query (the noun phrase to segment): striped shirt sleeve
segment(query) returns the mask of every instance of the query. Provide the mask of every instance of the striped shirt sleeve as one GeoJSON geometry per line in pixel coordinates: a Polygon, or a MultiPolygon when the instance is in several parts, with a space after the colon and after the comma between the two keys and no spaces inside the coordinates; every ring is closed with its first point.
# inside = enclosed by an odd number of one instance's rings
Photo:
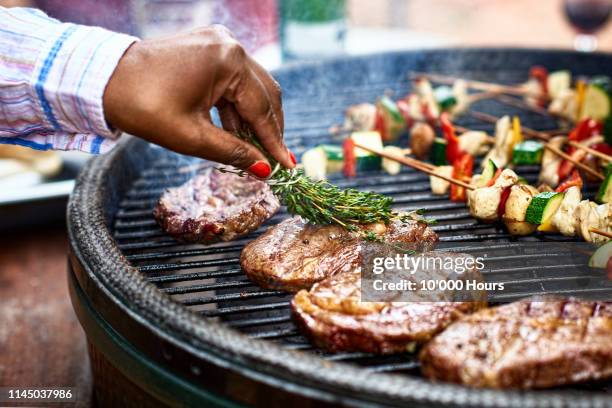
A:
{"type": "Polygon", "coordinates": [[[110,128],[105,119],[102,102],[104,90],[117,64],[127,49],[138,38],[109,31],[102,28],[63,23],[49,17],[39,10],[28,8],[0,8],[0,143],[21,145],[39,149],[79,150],[91,153],[103,153],[112,147],[120,132],[110,128]]]}

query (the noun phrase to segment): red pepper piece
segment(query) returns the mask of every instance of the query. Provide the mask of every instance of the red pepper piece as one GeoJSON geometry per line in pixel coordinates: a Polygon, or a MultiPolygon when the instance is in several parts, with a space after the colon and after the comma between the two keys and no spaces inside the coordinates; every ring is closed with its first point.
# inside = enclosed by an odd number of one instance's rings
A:
{"type": "Polygon", "coordinates": [[[590,146],[591,148],[600,152],[607,155],[612,155],[612,146],[604,142],[600,143],[597,143],[590,146]]]}
{"type": "Polygon", "coordinates": [[[588,118],[581,120],[569,134],[568,137],[569,140],[578,142],[589,138],[596,135],[602,134],[603,130],[603,124],[595,120],[588,118]]]}
{"type": "Polygon", "coordinates": [[[381,140],[386,140],[385,134],[386,135],[384,119],[383,115],[380,111],[380,108],[377,108],[376,113],[374,128],[375,131],[378,131],[381,136],[381,140]]]}
{"type": "Polygon", "coordinates": [[[583,186],[583,181],[577,169],[574,169],[569,177],[563,182],[554,190],[557,192],[563,192],[573,186],[577,186],[581,190],[583,186]]]}
{"type": "MultiPolygon", "coordinates": [[[[453,164],[453,178],[461,180],[464,180],[472,176],[473,172],[473,165],[474,161],[472,156],[464,152],[453,164]]],[[[450,197],[451,201],[462,202],[467,201],[467,192],[465,188],[451,183],[450,192],[450,197]]]]}
{"type": "MultiPolygon", "coordinates": [[[[575,167],[573,163],[567,160],[563,160],[560,165],[558,171],[559,180],[563,180],[567,178],[575,167]]],[[[582,161],[586,155],[587,151],[572,148],[570,155],[572,159],[578,162],[582,161]]]]}
{"type": "Polygon", "coordinates": [[[343,153],[344,157],[343,172],[346,177],[356,177],[356,167],[355,144],[351,138],[347,138],[343,143],[343,153]]]}
{"type": "Polygon", "coordinates": [[[500,218],[504,215],[507,201],[509,197],[511,190],[512,185],[507,187],[502,190],[502,191],[499,204],[497,210],[498,217],[500,218]]]}
{"type": "Polygon", "coordinates": [[[543,106],[545,105],[545,101],[548,97],[548,91],[547,82],[548,72],[546,68],[542,66],[533,66],[530,70],[530,77],[536,79],[539,83],[541,87],[542,91],[542,98],[540,98],[539,103],[543,106]]]}
{"type": "Polygon", "coordinates": [[[454,164],[457,159],[463,154],[459,146],[459,139],[456,134],[455,130],[450,120],[449,116],[447,112],[443,112],[440,116],[440,124],[444,137],[447,142],[446,151],[446,159],[449,164],[454,164]]]}

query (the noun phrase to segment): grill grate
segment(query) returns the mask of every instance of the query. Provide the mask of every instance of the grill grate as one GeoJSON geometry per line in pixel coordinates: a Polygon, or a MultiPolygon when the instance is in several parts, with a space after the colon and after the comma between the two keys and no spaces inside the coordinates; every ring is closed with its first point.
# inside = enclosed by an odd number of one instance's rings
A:
{"type": "MultiPolygon", "coordinates": [[[[273,341],[287,348],[314,353],[330,361],[350,362],[372,372],[392,372],[418,374],[418,363],[414,354],[378,356],[362,353],[329,354],[310,345],[291,322],[289,303],[292,295],[277,291],[263,290],[248,280],[240,270],[239,257],[243,245],[258,236],[269,226],[280,222],[289,216],[282,210],[261,228],[246,238],[204,247],[178,243],[161,231],[152,216],[153,205],[166,187],[181,185],[192,173],[183,167],[198,163],[170,153],[163,153],[163,158],[152,167],[142,172],[122,200],[114,220],[114,237],[129,261],[165,294],[202,316],[223,321],[230,326],[255,338],[273,341]]],[[[437,219],[438,223],[432,227],[439,235],[441,241],[454,245],[452,249],[460,251],[467,241],[485,242],[482,246],[470,245],[469,252],[513,249],[514,241],[537,240],[533,237],[513,238],[499,225],[482,224],[471,218],[464,204],[450,202],[447,198],[431,195],[428,177],[405,167],[398,176],[390,176],[381,172],[362,173],[352,180],[332,176],[330,181],[342,187],[355,187],[387,194],[394,198],[396,208],[402,210],[428,209],[428,215],[437,219]]],[[[386,90],[401,96],[408,91],[409,84],[406,79],[391,83],[371,84],[364,88],[344,88],[327,98],[323,108],[320,103],[308,103],[308,94],[303,100],[292,99],[286,105],[287,145],[299,155],[310,146],[331,140],[327,130],[332,124],[342,122],[342,111],[350,104],[373,100],[386,90]]],[[[509,294],[498,294],[491,299],[493,303],[511,301],[528,295],[546,293],[575,294],[612,293],[610,286],[575,288],[576,279],[588,277],[595,279],[600,275],[577,275],[563,271],[579,265],[557,253],[551,253],[546,256],[559,258],[556,264],[534,268],[532,263],[543,255],[489,258],[488,262],[501,264],[487,272],[486,278],[491,281],[502,282],[517,289],[509,294]]],[[[493,115],[518,114],[525,125],[542,130],[555,129],[559,126],[551,118],[491,100],[477,102],[473,108],[493,115]]],[[[464,115],[457,123],[461,126],[493,132],[493,126],[464,115]]],[[[524,166],[517,171],[530,182],[536,183],[538,167],[524,166]]],[[[572,239],[560,236],[546,236],[544,240],[564,242],[572,239]]],[[[518,75],[506,78],[509,83],[519,83],[523,78],[518,75]]],[[[470,71],[470,77],[485,77],[486,72],[470,71]]],[[[586,197],[592,197],[594,190],[590,188],[586,197]]]]}

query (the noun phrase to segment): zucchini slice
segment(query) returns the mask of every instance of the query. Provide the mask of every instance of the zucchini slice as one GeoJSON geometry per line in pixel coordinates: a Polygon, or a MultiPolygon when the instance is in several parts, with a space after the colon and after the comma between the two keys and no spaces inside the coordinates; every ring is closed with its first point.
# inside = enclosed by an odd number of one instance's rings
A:
{"type": "Polygon", "coordinates": [[[606,77],[597,77],[592,80],[587,87],[585,93],[584,102],[581,114],[581,119],[588,118],[594,119],[600,121],[604,120],[611,114],[611,90],[610,79],[606,77]]]}
{"type": "Polygon", "coordinates": [[[327,161],[326,170],[328,174],[338,172],[342,170],[344,162],[343,151],[342,147],[337,145],[324,145],[318,146],[326,153],[327,161]]]}
{"type": "Polygon", "coordinates": [[[612,241],[608,242],[597,249],[589,259],[589,266],[595,268],[600,268],[607,269],[607,264],[609,260],[612,255],[612,241]]]}
{"type": "Polygon", "coordinates": [[[401,133],[405,132],[406,125],[405,120],[395,102],[385,95],[379,99],[377,105],[378,111],[382,117],[383,125],[384,125],[383,138],[386,141],[393,141],[397,139],[401,133]]]}
{"type": "MultiPolygon", "coordinates": [[[[355,148],[356,166],[357,171],[362,171],[381,170],[382,158],[375,154],[360,148],[355,148]]],[[[357,143],[377,151],[383,151],[383,143],[379,132],[375,131],[368,131],[366,132],[353,132],[350,137],[357,143]]]]}
{"type": "Polygon", "coordinates": [[[561,204],[564,194],[555,192],[542,192],[535,196],[532,200],[527,209],[525,220],[532,224],[546,224],[556,212],[561,204]]]}
{"type": "Polygon", "coordinates": [[[442,138],[435,138],[433,144],[431,153],[432,161],[435,166],[440,166],[447,165],[446,154],[447,141],[442,138]]]}
{"type": "Polygon", "coordinates": [[[600,187],[596,196],[596,201],[601,204],[608,203],[612,202],[612,163],[609,163],[606,169],[606,174],[605,178],[600,187]]]}
{"type": "Polygon", "coordinates": [[[603,123],[603,133],[606,143],[612,145],[612,115],[606,118],[603,123]]]}
{"type": "Polygon", "coordinates": [[[447,86],[440,86],[434,89],[434,97],[439,106],[443,111],[447,111],[457,104],[457,100],[455,96],[451,87],[447,86]]]}
{"type": "Polygon", "coordinates": [[[532,165],[539,164],[542,160],[544,144],[540,142],[532,140],[528,140],[518,144],[514,146],[512,158],[512,163],[516,165],[532,165]]]}
{"type": "Polygon", "coordinates": [[[486,163],[484,164],[484,168],[480,178],[478,181],[478,183],[477,187],[483,187],[487,185],[490,180],[494,177],[498,168],[492,159],[488,159],[486,163]]]}

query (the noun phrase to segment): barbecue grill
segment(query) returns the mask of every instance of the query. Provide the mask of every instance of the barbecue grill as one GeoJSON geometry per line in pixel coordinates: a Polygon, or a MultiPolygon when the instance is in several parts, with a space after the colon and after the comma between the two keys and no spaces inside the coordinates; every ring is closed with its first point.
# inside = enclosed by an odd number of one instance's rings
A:
{"type": "MultiPolygon", "coordinates": [[[[102,406],[139,405],[219,405],[324,406],[328,405],[383,406],[490,406],[510,407],[579,406],[611,406],[610,382],[552,390],[523,392],[474,389],[448,384],[434,384],[421,377],[415,354],[376,356],[360,353],[329,354],[310,345],[290,321],[289,294],[259,288],[245,278],[237,261],[244,244],[289,215],[281,211],[263,227],[243,239],[206,246],[180,244],[162,233],[151,216],[154,204],[165,188],[186,182],[199,162],[132,138],[126,138],[110,153],[92,160],[79,177],[67,211],[70,240],[69,283],[73,305],[87,335],[98,400],[102,406]]],[[[538,63],[551,69],[570,68],[576,74],[593,75],[612,71],[612,56],[555,51],[517,50],[474,50],[468,49],[391,53],[286,67],[274,73],[284,91],[287,146],[299,155],[307,148],[330,140],[329,126],[342,121],[344,109],[351,104],[372,100],[387,91],[402,96],[409,88],[408,71],[431,71],[512,84],[524,81],[530,66],[538,63]]],[[[474,241],[484,248],[504,247],[522,240],[568,241],[562,236],[510,237],[501,226],[479,223],[470,217],[465,205],[430,194],[428,177],[405,167],[397,177],[380,172],[360,173],[355,179],[331,178],[340,186],[372,190],[393,196],[398,210],[425,208],[439,223],[433,226],[444,243],[474,241]]],[[[516,259],[489,277],[517,287],[511,296],[490,299],[493,303],[511,301],[531,294],[550,293],[609,296],[612,292],[604,281],[578,287],[569,264],[561,259],[550,268],[534,268],[532,259],[516,259]]],[[[558,128],[558,124],[549,117],[488,100],[477,102],[476,109],[495,115],[518,113],[525,125],[542,130],[558,128]]],[[[464,116],[458,123],[466,127],[491,131],[492,126],[464,116]]],[[[518,172],[534,183],[539,169],[525,166],[518,172]]]]}

